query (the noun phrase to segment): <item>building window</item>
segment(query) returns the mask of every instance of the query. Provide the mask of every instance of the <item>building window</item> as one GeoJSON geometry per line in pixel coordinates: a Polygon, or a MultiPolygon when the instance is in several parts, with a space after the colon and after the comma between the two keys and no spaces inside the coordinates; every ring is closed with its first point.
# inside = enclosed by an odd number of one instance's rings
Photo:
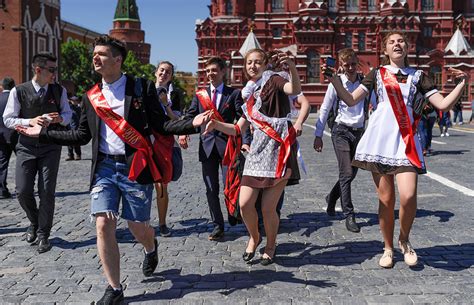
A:
{"type": "Polygon", "coordinates": [[[283,0],[272,0],[272,12],[283,12],[284,10],[284,4],[283,0]]]}
{"type": "Polygon", "coordinates": [[[310,50],[307,54],[307,83],[320,83],[320,56],[314,50],[310,50]]]}
{"type": "Polygon", "coordinates": [[[369,11],[373,11],[377,10],[376,0],[368,0],[368,9],[369,11]]]}
{"type": "Polygon", "coordinates": [[[346,32],[345,35],[345,47],[348,48],[352,48],[352,33],[350,32],[346,32]]]}
{"type": "Polygon", "coordinates": [[[42,37],[38,37],[38,52],[48,52],[47,44],[46,39],[42,37]]]}
{"type": "Polygon", "coordinates": [[[225,14],[228,15],[233,15],[233,8],[232,1],[234,0],[228,0],[226,1],[225,14]]]}
{"type": "Polygon", "coordinates": [[[421,7],[422,11],[433,11],[434,9],[434,0],[422,0],[421,3],[421,7]]]}
{"type": "Polygon", "coordinates": [[[365,37],[366,37],[365,32],[359,32],[358,35],[358,50],[360,51],[364,51],[366,50],[365,37]]]}
{"type": "Polygon", "coordinates": [[[432,27],[428,26],[427,26],[423,28],[423,36],[426,37],[432,37],[432,27]]]}
{"type": "Polygon", "coordinates": [[[359,0],[347,0],[346,5],[346,10],[349,11],[358,11],[359,9],[359,0]]]}
{"type": "Polygon", "coordinates": [[[336,12],[337,8],[336,4],[336,0],[329,0],[328,3],[328,8],[330,12],[336,12]]]}
{"type": "Polygon", "coordinates": [[[276,38],[281,38],[282,34],[282,28],[276,27],[278,28],[273,28],[273,37],[276,38]]]}
{"type": "Polygon", "coordinates": [[[442,70],[440,66],[432,66],[430,69],[430,75],[434,81],[435,84],[438,89],[438,90],[442,90],[443,87],[442,82],[442,70]]]}

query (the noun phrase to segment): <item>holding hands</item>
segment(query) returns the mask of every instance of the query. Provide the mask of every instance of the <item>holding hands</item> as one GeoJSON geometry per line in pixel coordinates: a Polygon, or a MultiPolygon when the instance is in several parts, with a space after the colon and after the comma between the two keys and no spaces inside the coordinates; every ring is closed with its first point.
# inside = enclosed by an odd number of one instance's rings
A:
{"type": "Polygon", "coordinates": [[[42,128],[42,126],[38,124],[35,125],[31,127],[27,127],[19,125],[16,126],[15,129],[18,132],[26,136],[37,138],[38,138],[42,128]]]}

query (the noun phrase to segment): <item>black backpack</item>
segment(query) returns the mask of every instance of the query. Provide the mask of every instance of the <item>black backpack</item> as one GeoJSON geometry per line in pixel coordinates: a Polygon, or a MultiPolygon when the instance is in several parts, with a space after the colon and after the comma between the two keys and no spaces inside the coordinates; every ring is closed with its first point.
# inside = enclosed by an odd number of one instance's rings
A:
{"type": "MultiPolygon", "coordinates": [[[[341,99],[338,98],[336,102],[332,105],[330,110],[328,114],[327,121],[328,128],[331,130],[333,129],[335,122],[335,120],[338,114],[339,106],[341,99]]],[[[368,110],[370,102],[371,94],[369,93],[364,100],[364,112],[365,120],[369,119],[368,118],[368,110]]],[[[357,81],[361,82],[364,77],[363,75],[358,73],[357,76],[357,81]]],[[[339,75],[337,75],[337,76],[341,82],[342,84],[342,81],[339,75]]],[[[364,124],[365,126],[365,121],[364,124]]]]}

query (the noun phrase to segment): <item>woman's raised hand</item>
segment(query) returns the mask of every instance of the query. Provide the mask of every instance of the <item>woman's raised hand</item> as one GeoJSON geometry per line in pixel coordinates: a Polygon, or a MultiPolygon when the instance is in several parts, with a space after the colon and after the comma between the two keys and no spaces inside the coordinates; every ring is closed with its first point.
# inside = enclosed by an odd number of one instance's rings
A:
{"type": "Polygon", "coordinates": [[[464,80],[465,82],[466,83],[469,79],[469,74],[459,69],[454,68],[450,67],[449,69],[448,67],[448,72],[453,76],[454,76],[455,79],[460,81],[464,80]]]}
{"type": "Polygon", "coordinates": [[[207,123],[211,120],[212,116],[212,110],[208,110],[196,116],[195,117],[193,120],[193,126],[195,127],[199,127],[206,124],[207,123]]]}

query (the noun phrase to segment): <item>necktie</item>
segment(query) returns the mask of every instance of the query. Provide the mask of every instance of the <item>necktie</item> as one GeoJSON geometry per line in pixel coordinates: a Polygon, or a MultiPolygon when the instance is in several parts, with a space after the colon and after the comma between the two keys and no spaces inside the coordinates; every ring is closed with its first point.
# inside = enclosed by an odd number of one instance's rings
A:
{"type": "Polygon", "coordinates": [[[39,97],[42,98],[44,96],[45,92],[45,88],[41,87],[38,92],[39,97]]]}
{"type": "Polygon", "coordinates": [[[213,94],[212,101],[213,105],[217,107],[217,90],[215,89],[214,88],[212,92],[213,94]]]}

